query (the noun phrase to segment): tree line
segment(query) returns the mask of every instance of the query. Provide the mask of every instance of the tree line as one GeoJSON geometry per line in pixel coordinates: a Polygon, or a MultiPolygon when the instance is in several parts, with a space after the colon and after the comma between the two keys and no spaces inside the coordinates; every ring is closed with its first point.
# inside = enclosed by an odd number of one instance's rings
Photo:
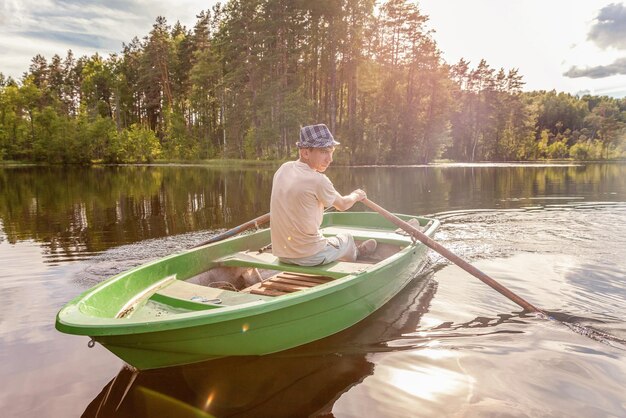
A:
{"type": "Polygon", "coordinates": [[[0,75],[0,159],[57,163],[144,162],[157,159],[188,160],[220,158],[283,159],[293,156],[300,125],[325,122],[341,142],[340,162],[355,164],[400,164],[425,163],[440,158],[462,161],[534,160],[545,158],[605,159],[626,157],[626,99],[585,95],[581,97],[553,91],[523,92],[523,76],[515,69],[494,69],[484,60],[474,65],[462,59],[456,64],[445,63],[426,25],[428,19],[412,1],[390,0],[378,5],[372,0],[231,0],[200,13],[192,29],[158,16],[149,34],[123,45],[120,54],[75,57],[69,50],[65,58],[35,56],[20,81],[0,75]]]}

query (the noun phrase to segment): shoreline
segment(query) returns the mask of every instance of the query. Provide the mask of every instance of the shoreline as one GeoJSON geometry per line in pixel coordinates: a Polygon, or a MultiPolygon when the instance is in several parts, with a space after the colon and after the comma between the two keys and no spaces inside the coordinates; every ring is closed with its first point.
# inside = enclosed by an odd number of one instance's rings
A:
{"type": "MultiPolygon", "coordinates": [[[[0,167],[55,167],[62,166],[75,167],[79,166],[90,167],[115,167],[134,166],[139,167],[144,166],[148,167],[171,166],[187,166],[221,168],[245,168],[278,166],[289,160],[256,160],[234,159],[215,159],[211,160],[194,160],[190,161],[174,160],[161,160],[148,163],[109,163],[93,162],[89,164],[68,164],[40,162],[4,161],[0,160],[0,167]]],[[[428,163],[404,164],[400,165],[392,164],[351,164],[334,163],[332,167],[374,168],[378,167],[401,168],[430,167],[490,167],[537,166],[572,166],[588,164],[601,164],[626,163],[625,159],[590,160],[558,159],[554,160],[508,161],[491,161],[465,162],[445,160],[438,160],[428,163]]]]}

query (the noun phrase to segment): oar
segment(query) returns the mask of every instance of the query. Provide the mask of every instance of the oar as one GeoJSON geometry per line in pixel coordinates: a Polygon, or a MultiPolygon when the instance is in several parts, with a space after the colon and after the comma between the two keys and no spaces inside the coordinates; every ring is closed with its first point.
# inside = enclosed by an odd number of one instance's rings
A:
{"type": "Polygon", "coordinates": [[[554,320],[563,324],[573,331],[577,333],[598,341],[615,347],[615,343],[619,343],[622,348],[626,347],[626,340],[621,338],[577,323],[573,323],[558,319],[534,306],[505,287],[500,284],[483,272],[468,263],[430,238],[414,227],[368,199],[365,199],[361,202],[407,232],[427,246],[440,254],[497,291],[529,312],[536,312],[546,319],[550,320],[554,320]]]}
{"type": "Polygon", "coordinates": [[[226,239],[245,231],[254,227],[267,223],[270,219],[270,213],[266,214],[258,217],[245,223],[233,228],[226,231],[213,237],[208,240],[191,248],[195,248],[226,239]]]}
{"type": "Polygon", "coordinates": [[[375,203],[368,199],[365,199],[361,201],[367,206],[381,215],[410,234],[425,245],[442,255],[466,271],[474,276],[529,312],[537,312],[546,315],[545,313],[514,293],[484,273],[424,234],[416,228],[396,216],[375,203]]]}

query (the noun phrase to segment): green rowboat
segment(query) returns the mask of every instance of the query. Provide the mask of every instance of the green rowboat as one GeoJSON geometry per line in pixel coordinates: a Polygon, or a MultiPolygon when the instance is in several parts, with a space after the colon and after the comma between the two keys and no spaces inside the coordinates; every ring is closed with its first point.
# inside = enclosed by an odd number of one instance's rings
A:
{"type": "MultiPolygon", "coordinates": [[[[186,251],[141,266],[108,279],[69,302],[57,315],[56,328],[63,333],[89,336],[135,368],[150,369],[190,363],[227,356],[268,354],[305,344],[344,330],[365,318],[399,292],[425,264],[427,247],[395,229],[394,225],[375,212],[333,212],[324,214],[322,232],[326,237],[349,231],[358,241],[374,238],[379,243],[376,252],[369,258],[352,263],[340,261],[321,266],[305,267],[281,263],[269,251],[259,251],[270,243],[269,228],[186,251]]],[[[436,219],[398,215],[402,219],[420,227],[427,236],[432,236],[440,224],[436,219]]]]}

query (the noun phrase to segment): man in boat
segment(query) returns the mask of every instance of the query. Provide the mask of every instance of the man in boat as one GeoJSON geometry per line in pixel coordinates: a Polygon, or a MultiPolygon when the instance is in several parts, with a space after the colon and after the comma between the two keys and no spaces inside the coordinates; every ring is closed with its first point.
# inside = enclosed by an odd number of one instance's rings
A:
{"type": "Polygon", "coordinates": [[[300,141],[296,143],[299,150],[299,160],[284,163],[274,174],[270,205],[272,252],[282,262],[306,266],[323,265],[337,260],[354,261],[360,256],[367,256],[376,250],[376,241],[372,239],[368,240],[357,246],[351,234],[339,234],[335,237],[325,238],[320,231],[324,208],[332,206],[341,211],[349,209],[357,202],[367,198],[364,190],[358,189],[347,195],[343,196],[336,191],[332,183],[324,173],[333,160],[333,153],[339,142],[335,141],[329,129],[323,124],[302,127],[300,133],[300,141]]]}

